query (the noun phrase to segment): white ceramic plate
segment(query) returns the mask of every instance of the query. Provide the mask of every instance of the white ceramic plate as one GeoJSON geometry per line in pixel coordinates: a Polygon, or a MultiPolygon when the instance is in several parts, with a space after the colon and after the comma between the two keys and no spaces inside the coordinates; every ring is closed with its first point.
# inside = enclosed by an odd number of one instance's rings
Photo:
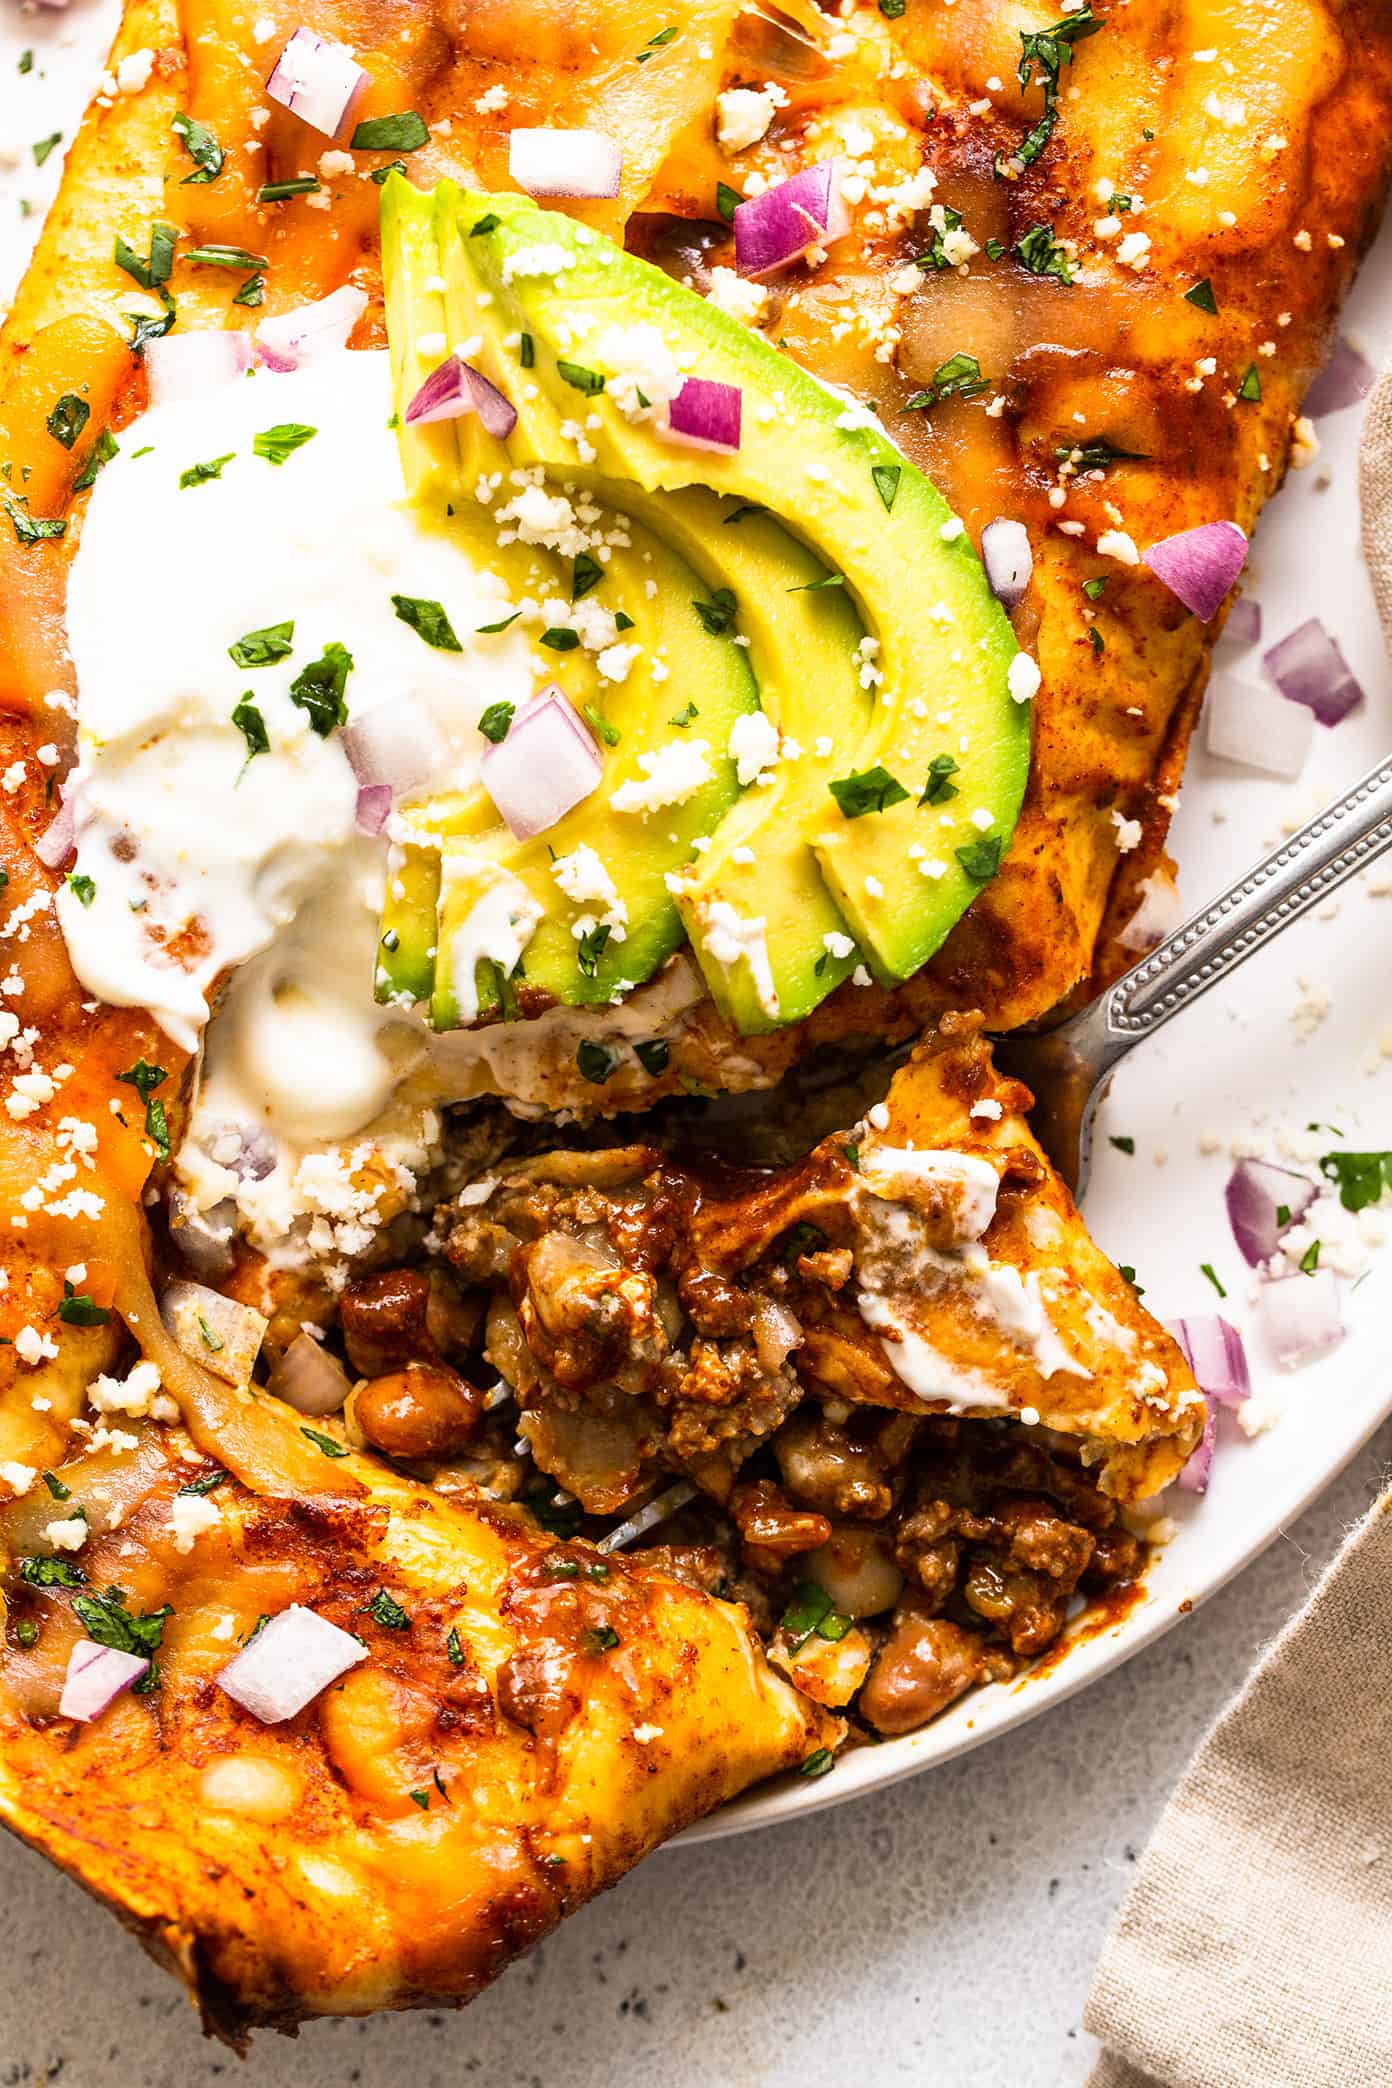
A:
{"type": "MultiPolygon", "coordinates": [[[[1109,1099],[1085,1216],[1104,1249],[1136,1268],[1151,1307],[1167,1319],[1218,1305],[1199,1264],[1210,1261],[1230,1293],[1224,1312],[1249,1328],[1250,1278],[1232,1243],[1221,1204],[1231,1139],[1254,1132],[1271,1140],[1316,1120],[1338,1124],[1351,1147],[1392,1148],[1392,869],[1376,897],[1377,870],[1248,966],[1233,989],[1200,1003],[1121,1071],[1109,1099]],[[1298,1009],[1329,996],[1328,1016],[1305,1038],[1298,1009]],[[1108,1132],[1135,1139],[1134,1158],[1106,1146],[1108,1132]]],[[[689,1841],[737,1833],[841,1801],[940,1763],[1049,1708],[1154,1640],[1252,1559],[1336,1473],[1392,1409],[1392,1336],[1385,1323],[1392,1249],[1345,1299],[1348,1340],[1321,1363],[1287,1378],[1275,1373],[1255,1334],[1248,1341],[1258,1397],[1273,1396],[1285,1410],[1270,1431],[1250,1443],[1225,1418],[1211,1489],[1203,1499],[1174,1496],[1178,1533],[1149,1571],[1144,1598],[1117,1627],[1085,1639],[1042,1673],[976,1692],[920,1733],[853,1753],[815,1783],[788,1782],[735,1804],[679,1839],[689,1841]]],[[[1304,778],[1287,785],[1211,760],[1196,746],[1172,842],[1185,898],[1196,908],[1392,745],[1392,684],[1358,551],[1356,409],[1321,423],[1322,456],[1289,484],[1259,528],[1247,586],[1264,607],[1267,644],[1314,612],[1335,631],[1370,697],[1364,711],[1332,733],[1320,731],[1304,778]]],[[[58,150],[36,169],[30,146],[59,129],[70,139],[103,64],[118,0],[78,0],[68,14],[6,12],[0,27],[0,292],[16,281],[62,165],[58,150]],[[33,47],[34,68],[19,75],[19,54],[33,47]]],[[[1344,322],[1375,363],[1392,359],[1392,226],[1367,265],[1344,322]]]]}

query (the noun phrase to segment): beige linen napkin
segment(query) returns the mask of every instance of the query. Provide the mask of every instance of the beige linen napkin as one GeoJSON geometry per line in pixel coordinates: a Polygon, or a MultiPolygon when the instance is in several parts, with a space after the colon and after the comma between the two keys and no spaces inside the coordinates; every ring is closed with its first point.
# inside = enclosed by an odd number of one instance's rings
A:
{"type": "MultiPolygon", "coordinates": [[[[1303,1610],[1287,1626],[1201,1744],[1158,1824],[1101,1959],[1083,2021],[1105,2046],[1087,2088],[1392,2088],[1392,1492],[1390,1488],[1350,1535],[1303,1610]]],[[[1385,632],[1392,649],[1392,379],[1389,373],[1370,398],[1360,453],[1364,548],[1385,632]]]]}

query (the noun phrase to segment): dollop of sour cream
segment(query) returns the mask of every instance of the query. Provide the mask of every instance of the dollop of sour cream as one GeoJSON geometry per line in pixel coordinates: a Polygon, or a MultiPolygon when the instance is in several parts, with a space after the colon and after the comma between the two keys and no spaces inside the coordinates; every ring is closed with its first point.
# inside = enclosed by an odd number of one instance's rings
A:
{"type": "Polygon", "coordinates": [[[393,1054],[379,1048],[384,1017],[372,1008],[373,925],[383,896],[388,842],[356,827],[357,783],[338,730],[321,731],[291,685],[334,645],[352,658],[343,693],[350,719],[409,701],[430,711],[449,754],[432,787],[464,788],[476,779],[483,742],[476,721],[492,702],[522,703],[534,685],[524,639],[472,635],[511,608],[501,579],[472,565],[448,527],[404,499],[385,353],[341,351],[288,375],[259,372],[201,397],[154,408],[133,425],[94,488],[69,584],[68,631],[78,684],[77,873],[59,893],[60,919],[80,982],[107,1002],[146,1007],[178,1044],[197,1046],[215,979],[287,939],[269,1002],[251,1012],[255,1055],[270,1083],[292,1076],[307,1132],[343,1133],[369,1118],[391,1084],[393,1054]],[[327,1056],[307,1033],[316,996],[344,963],[357,970],[358,1035],[337,1035],[327,1056]],[[397,611],[393,596],[441,603],[463,650],[433,648],[397,611]],[[256,666],[234,656],[250,635],[293,624],[285,655],[256,666]]]}

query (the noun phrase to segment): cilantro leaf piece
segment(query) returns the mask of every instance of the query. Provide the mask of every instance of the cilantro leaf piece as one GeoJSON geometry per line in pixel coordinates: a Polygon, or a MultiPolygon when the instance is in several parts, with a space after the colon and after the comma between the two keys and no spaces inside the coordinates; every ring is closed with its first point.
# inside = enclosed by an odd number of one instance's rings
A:
{"type": "Polygon", "coordinates": [[[299,1431],[326,1456],[332,1459],[339,1459],[348,1456],[348,1447],[328,1435],[303,1425],[299,1431]]]}
{"type": "Polygon", "coordinates": [[[603,580],[603,569],[597,561],[587,553],[582,552],[573,560],[571,598],[572,602],[579,601],[603,580]]]}
{"type": "Polygon", "coordinates": [[[183,177],[181,185],[198,185],[210,183],[217,179],[223,168],[225,155],[214,134],[206,125],[182,111],[173,118],[171,127],[182,140],[186,151],[195,164],[195,171],[183,177]]]}
{"type": "Polygon", "coordinates": [[[64,393],[55,402],[46,419],[47,431],[66,449],[71,450],[84,429],[90,416],[90,407],[86,400],[73,393],[64,393]]]}
{"type": "Polygon", "coordinates": [[[557,372],[564,382],[586,395],[593,396],[604,391],[606,381],[603,374],[572,361],[557,359],[557,372]]]}
{"type": "Polygon", "coordinates": [[[851,820],[873,812],[881,812],[893,805],[908,800],[909,793],[882,765],[877,764],[865,771],[854,772],[847,777],[830,781],[828,787],[844,817],[851,820]]]}
{"type": "Polygon", "coordinates": [[[408,1612],[384,1588],[380,1588],[365,1608],[375,1620],[386,1628],[403,1631],[409,1628],[410,1620],[408,1612]]]}
{"type": "Polygon", "coordinates": [[[1205,1262],[1200,1264],[1201,1273],[1206,1277],[1221,1299],[1225,1299],[1228,1294],[1211,1263],[1205,1262]]]}
{"type": "Polygon", "coordinates": [[[93,904],[96,894],[96,884],[89,874],[75,872],[69,875],[66,882],[79,902],[84,908],[88,908],[93,904]]]}
{"type": "Polygon", "coordinates": [[[477,635],[493,635],[506,631],[512,624],[516,622],[522,611],[518,610],[493,623],[477,628],[477,635]]]}
{"type": "Polygon", "coordinates": [[[567,652],[577,649],[581,643],[578,631],[567,627],[550,627],[541,634],[539,643],[549,649],[559,652],[567,652]]]}
{"type": "Polygon", "coordinates": [[[733,590],[727,587],[721,587],[712,591],[710,600],[694,600],[692,606],[706,631],[712,635],[723,635],[732,628],[737,612],[737,599],[733,590]]]}
{"type": "Polygon", "coordinates": [[[74,1563],[59,1557],[31,1556],[18,1559],[18,1569],[21,1580],[28,1585],[42,1587],[82,1587],[86,1581],[86,1576],[82,1569],[74,1563]]]}
{"type": "Polygon", "coordinates": [[[830,1749],[822,1747],[810,1754],[799,1767],[798,1775],[810,1779],[815,1779],[827,1773],[834,1765],[834,1757],[830,1749]]]}
{"type": "Polygon", "coordinates": [[[253,700],[251,691],[246,691],[231,713],[231,721],[241,733],[246,743],[248,761],[258,755],[270,752],[270,742],[263,715],[253,700]]]}
{"type": "Polygon", "coordinates": [[[391,598],[397,617],[415,631],[425,643],[435,649],[458,652],[463,650],[445,611],[438,601],[393,594],[391,598]]]}
{"type": "Polygon", "coordinates": [[[577,945],[577,958],[581,975],[590,979],[596,978],[599,961],[611,937],[612,930],[609,925],[601,924],[581,936],[577,945]]]}
{"type": "Polygon", "coordinates": [[[610,1625],[603,1625],[583,1632],[581,1643],[585,1650],[595,1655],[612,1650],[621,1643],[618,1632],[610,1625]]]}
{"type": "Polygon", "coordinates": [[[61,130],[53,133],[44,139],[34,142],[31,149],[35,165],[39,167],[43,166],[54,149],[61,143],[63,135],[61,130]]]}
{"type": "Polygon", "coordinates": [[[52,1471],[44,1471],[41,1475],[44,1485],[53,1498],[60,1501],[71,1499],[71,1490],[52,1471]]]}
{"type": "Polygon", "coordinates": [[[319,660],[309,663],[292,682],[289,693],[292,701],[307,713],[313,729],[322,739],[347,722],[348,710],[345,699],[346,679],[354,664],[352,657],[341,643],[332,641],[319,660]]]}
{"type": "Polygon", "coordinates": [[[350,141],[352,150],[385,150],[407,152],[417,150],[428,142],[429,131],[422,117],[414,110],[363,120],[354,129],[350,141]]]}
{"type": "Polygon", "coordinates": [[[1218,315],[1218,305],[1211,281],[1206,278],[1197,282],[1183,293],[1184,299],[1196,308],[1210,315],[1218,315]]]}
{"type": "Polygon", "coordinates": [[[887,513],[893,509],[902,477],[902,466],[897,464],[872,466],[872,482],[887,513]]]}
{"type": "Polygon", "coordinates": [[[446,1644],[447,1655],[452,1665],[459,1667],[464,1664],[464,1654],[457,1627],[452,1627],[447,1637],[446,1644]]]}
{"type": "Polygon", "coordinates": [[[1374,1151],[1356,1152],[1327,1152],[1319,1161],[1320,1170],[1327,1179],[1338,1184],[1343,1208],[1356,1212],[1377,1204],[1385,1190],[1392,1190],[1392,1151],[1374,1151]]]}
{"type": "Polygon", "coordinates": [[[151,1064],[141,1057],[132,1067],[116,1075],[117,1082],[133,1085],[142,1102],[146,1102],[153,1091],[163,1084],[167,1076],[166,1069],[156,1064],[151,1064]]]}
{"type": "Polygon", "coordinates": [[[732,222],[735,210],[744,199],[740,192],[725,182],[721,181],[716,184],[716,206],[718,217],[727,224],[732,222]]]}
{"type": "Polygon", "coordinates": [[[945,801],[958,795],[957,786],[950,781],[951,777],[960,772],[960,765],[954,757],[945,752],[933,757],[929,765],[924,789],[918,801],[920,805],[945,801]]]}
{"type": "Polygon", "coordinates": [[[934,371],[930,385],[906,401],[903,412],[925,410],[950,398],[973,399],[990,390],[990,381],[983,378],[978,358],[964,352],[957,352],[934,371]]]}
{"type": "Polygon", "coordinates": [[[166,1110],[163,1100],[157,1097],[151,1099],[146,1106],[145,1134],[155,1146],[160,1158],[166,1160],[170,1157],[171,1143],[166,1110]]]}
{"type": "Polygon", "coordinates": [[[1072,284],[1075,273],[1074,266],[1064,247],[1056,240],[1052,225],[1036,221],[1014,246],[1013,251],[1027,271],[1038,277],[1053,277],[1065,284],[1072,284]]]}
{"type": "Polygon", "coordinates": [[[1044,150],[1057,123],[1059,79],[1062,65],[1072,63],[1076,44],[1098,33],[1104,25],[1088,4],[1065,19],[1039,32],[1021,32],[1022,53],[1017,73],[1021,88],[1029,88],[1037,70],[1044,104],[1041,117],[1011,157],[1021,167],[1031,165],[1044,150]]]}
{"type": "Polygon", "coordinates": [[[219,457],[194,464],[181,472],[178,483],[182,490],[220,479],[225,464],[235,459],[235,452],[223,454],[219,457]]]}
{"type": "Polygon", "coordinates": [[[482,714],[478,722],[480,732],[492,743],[499,744],[505,739],[513,721],[515,706],[512,702],[504,700],[489,705],[482,714]]]}
{"type": "Polygon", "coordinates": [[[187,264],[241,270],[265,268],[268,264],[266,256],[253,253],[241,247],[222,244],[206,244],[187,249],[181,259],[187,264]]]}
{"type": "Polygon", "coordinates": [[[1237,396],[1245,402],[1259,402],[1262,397],[1262,389],[1259,371],[1255,362],[1248,366],[1239,386],[1237,396]]]}
{"type": "Polygon", "coordinates": [[[280,465],[318,433],[317,429],[300,423],[279,423],[253,436],[253,450],[255,455],[275,465],[280,465]]]}
{"type": "Polygon", "coordinates": [[[243,668],[255,668],[271,664],[289,656],[293,648],[294,620],[288,620],[277,624],[248,632],[228,647],[228,654],[234,663],[243,668]]]}
{"type": "Polygon", "coordinates": [[[224,1470],[215,1470],[178,1488],[179,1495],[188,1496],[205,1496],[227,1481],[229,1474],[224,1470]]]}
{"type": "Polygon", "coordinates": [[[667,1068],[670,1058],[670,1045],[661,1038],[635,1043],[634,1052],[644,1070],[652,1077],[659,1077],[667,1068]]]}
{"type": "Polygon", "coordinates": [[[174,1613],[171,1605],[165,1604],[155,1611],[142,1614],[127,1609],[123,1589],[114,1586],[75,1597],[71,1606],[89,1637],[97,1643],[127,1653],[149,1658],[160,1648],[166,1620],[174,1613]]]}
{"type": "Polygon", "coordinates": [[[118,444],[108,429],[103,429],[94,442],[82,471],[73,482],[73,491],[85,490],[95,483],[96,477],[103,466],[119,453],[118,444]]]}
{"type": "Polygon", "coordinates": [[[263,185],[258,191],[257,198],[259,203],[266,204],[320,192],[322,184],[316,176],[304,176],[263,185]]]}
{"type": "Polygon", "coordinates": [[[108,1324],[110,1317],[109,1309],[96,1304],[91,1295],[71,1291],[58,1303],[57,1316],[64,1323],[81,1327],[92,1327],[108,1324]]]}
{"type": "Polygon", "coordinates": [[[974,882],[982,884],[990,881],[999,871],[1003,847],[1002,838],[998,835],[990,835],[957,848],[954,852],[966,875],[974,882]]]}
{"type": "Polygon", "coordinates": [[[66,521],[62,518],[40,518],[32,516],[26,507],[14,501],[5,501],[16,539],[22,544],[29,545],[45,540],[63,537],[66,531],[66,521]]]}

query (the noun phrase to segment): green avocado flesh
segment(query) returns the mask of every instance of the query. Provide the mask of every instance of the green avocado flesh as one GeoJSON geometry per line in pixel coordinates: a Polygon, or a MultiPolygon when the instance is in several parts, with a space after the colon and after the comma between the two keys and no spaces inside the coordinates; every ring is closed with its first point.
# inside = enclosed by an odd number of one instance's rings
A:
{"type": "Polygon", "coordinates": [[[590,531],[601,575],[587,577],[584,600],[615,613],[634,659],[620,682],[602,680],[589,649],[547,657],[546,674],[600,733],[601,784],[545,835],[514,841],[482,788],[402,808],[383,918],[377,997],[427,1003],[436,1028],[512,1015],[523,983],[569,1005],[606,1005],[649,977],[685,938],[722,1013],[744,1034],[799,1020],[862,963],[886,985],[910,977],[938,948],[1009,842],[1029,771],[1030,714],[1007,691],[1015,639],[968,539],[931,483],[896,451],[862,409],[849,406],[758,335],[597,233],[520,195],[468,193],[447,182],[426,196],[394,174],[383,188],[382,226],[388,321],[404,468],[413,496],[459,518],[473,555],[501,575],[514,601],[570,594],[577,574],[559,537],[524,543],[490,515],[530,482],[567,497],[590,531]],[[518,422],[501,442],[474,415],[409,429],[403,413],[443,354],[446,341],[513,403],[518,422]],[[665,401],[685,376],[710,378],[741,389],[742,446],[731,454],[679,444],[665,429],[665,401]],[[686,776],[683,792],[639,812],[612,799],[648,774],[686,776]],[[578,850],[601,863],[618,902],[568,895],[578,850]]]}

